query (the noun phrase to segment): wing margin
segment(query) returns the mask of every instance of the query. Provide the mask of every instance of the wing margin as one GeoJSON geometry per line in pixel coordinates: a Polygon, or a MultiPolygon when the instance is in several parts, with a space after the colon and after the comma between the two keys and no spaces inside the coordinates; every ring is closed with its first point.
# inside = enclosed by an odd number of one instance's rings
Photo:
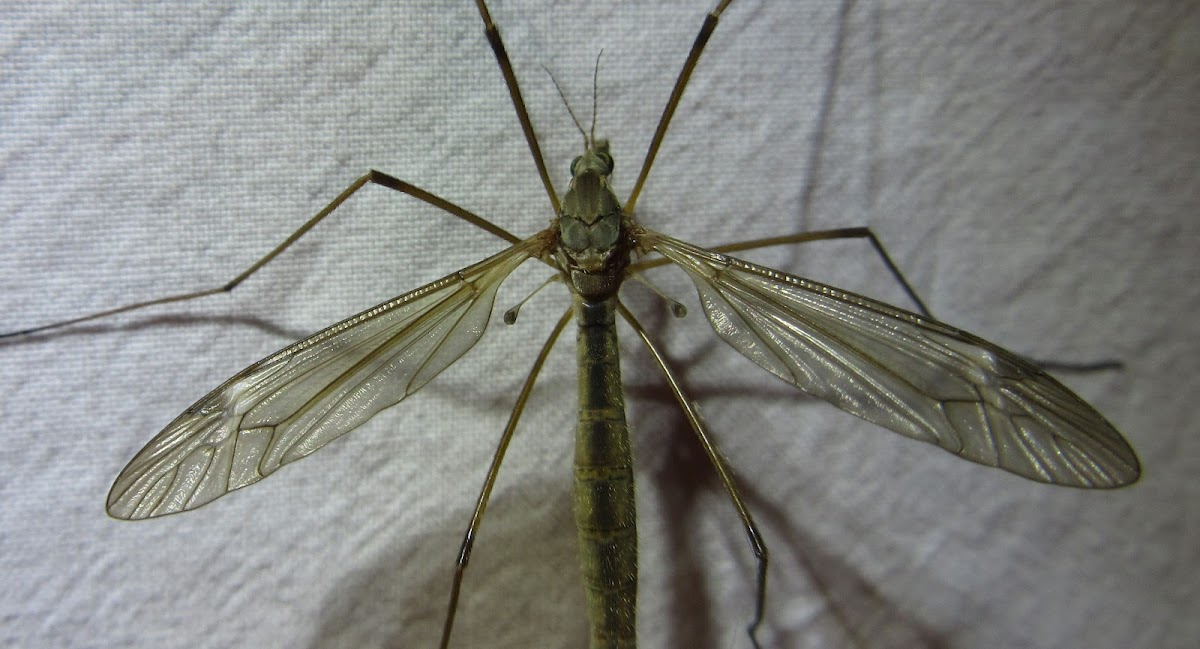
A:
{"type": "Polygon", "coordinates": [[[1086,488],[1114,488],[1135,482],[1141,473],[1137,456],[1120,433],[1091,406],[1028,360],[967,332],[875,300],[710,251],[646,229],[640,236],[642,246],[663,255],[682,269],[695,284],[708,320],[720,337],[752,361],[787,382],[850,413],[908,437],[935,444],[970,461],[997,467],[1036,481],[1086,488]]]}
{"type": "Polygon", "coordinates": [[[466,268],[338,322],[247,367],[192,405],[140,450],[118,476],[107,498],[108,515],[120,519],[143,519],[194,509],[227,493],[263,479],[282,466],[306,456],[417,390],[471,348],[485,331],[500,284],[520,264],[543,253],[546,239],[539,234],[466,268]]]}

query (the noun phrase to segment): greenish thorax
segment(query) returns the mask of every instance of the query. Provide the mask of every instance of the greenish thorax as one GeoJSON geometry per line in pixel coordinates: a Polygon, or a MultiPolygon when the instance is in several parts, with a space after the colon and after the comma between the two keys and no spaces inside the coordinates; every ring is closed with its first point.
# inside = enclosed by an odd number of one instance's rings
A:
{"type": "Polygon", "coordinates": [[[609,177],[613,170],[613,161],[608,152],[608,141],[598,140],[571,163],[572,180],[563,200],[557,226],[560,243],[557,254],[570,284],[580,296],[589,301],[598,301],[615,295],[630,260],[631,245],[627,236],[632,222],[623,212],[620,204],[609,183],[609,177]]]}

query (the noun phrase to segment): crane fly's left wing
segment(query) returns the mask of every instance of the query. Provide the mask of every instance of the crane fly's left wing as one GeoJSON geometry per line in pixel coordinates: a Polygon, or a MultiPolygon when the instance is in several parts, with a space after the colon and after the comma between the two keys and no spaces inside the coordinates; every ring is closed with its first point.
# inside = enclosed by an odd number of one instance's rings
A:
{"type": "Polygon", "coordinates": [[[1120,433],[1088,404],[1033,364],[1006,350],[963,331],[877,301],[709,251],[648,230],[640,236],[641,244],[664,255],[684,270],[695,283],[708,319],[719,335],[748,358],[789,383],[844,410],[906,436],[933,443],[968,460],[1000,468],[1036,481],[1088,488],[1112,488],[1135,482],[1140,473],[1137,457],[1120,433]]]}
{"type": "Polygon", "coordinates": [[[472,347],[485,331],[499,285],[520,263],[540,253],[541,242],[536,236],[465,269],[347,319],[246,368],[190,407],[141,450],[120,473],[107,498],[107,512],[118,519],[142,519],[193,509],[238,488],[257,482],[283,465],[306,456],[414,392],[472,347]]]}

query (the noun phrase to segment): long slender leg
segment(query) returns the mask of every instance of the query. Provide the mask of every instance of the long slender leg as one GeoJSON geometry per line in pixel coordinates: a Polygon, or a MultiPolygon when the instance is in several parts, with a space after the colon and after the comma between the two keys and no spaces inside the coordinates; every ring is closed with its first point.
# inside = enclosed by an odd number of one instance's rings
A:
{"type": "MultiPolygon", "coordinates": [[[[866,238],[894,277],[922,315],[933,318],[925,304],[917,294],[893,260],[882,243],[869,227],[851,227],[814,231],[744,241],[712,247],[713,251],[727,253],[773,246],[793,244],[821,240],[866,238]]],[[[662,266],[671,262],[663,257],[631,265],[632,270],[641,270],[662,266]]]]}
{"type": "Polygon", "coordinates": [[[678,77],[660,119],[633,189],[624,207],[627,213],[634,214],[635,205],[665,135],[670,122],[682,96],[692,73],[711,35],[716,28],[721,14],[733,0],[720,0],[716,8],[707,15],[678,77]]]}
{"type": "Polygon", "coordinates": [[[556,216],[561,212],[560,201],[551,181],[540,147],[529,116],[513,69],[498,29],[492,20],[484,0],[475,0],[485,27],[485,33],[502,72],[513,104],[536,166],[556,216]]]}
{"type": "MultiPolygon", "coordinates": [[[[936,319],[891,257],[882,243],[869,227],[851,227],[814,231],[750,240],[715,246],[709,249],[717,252],[728,253],[778,245],[786,245],[821,240],[866,238],[921,315],[936,319]]],[[[1109,371],[1122,369],[1125,365],[1115,358],[1081,362],[1064,361],[1053,359],[1029,359],[1029,360],[1043,369],[1052,371],[1089,372],[1109,371]]],[[[663,257],[650,260],[641,261],[630,266],[630,271],[639,271],[662,266],[671,262],[663,257]]]]}
{"type": "Polygon", "coordinates": [[[680,385],[665,359],[650,339],[646,331],[631,313],[622,305],[618,304],[619,312],[635,331],[649,350],[666,379],[669,387],[691,425],[740,517],[757,561],[755,614],[747,630],[754,647],[760,647],[756,637],[756,632],[763,619],[765,606],[767,569],[769,560],[769,553],[756,523],[741,497],[733,477],[692,402],[684,394],[680,385]]]}
{"type": "Polygon", "coordinates": [[[461,207],[390,175],[372,169],[348,187],[327,206],[310,219],[275,248],[228,282],[220,286],[193,292],[178,294],[131,304],[71,319],[22,330],[0,334],[0,339],[31,334],[103,318],[152,306],[185,301],[220,293],[228,293],[288,248],[327,216],[364,185],[372,183],[407,194],[445,211],[512,244],[521,241],[517,236],[461,207]]]}
{"type": "Polygon", "coordinates": [[[455,568],[449,604],[439,649],[447,649],[463,578],[481,522],[502,462],[519,420],[538,375],[552,347],[571,318],[573,311],[569,308],[560,319],[551,333],[535,361],[517,398],[492,460],[469,525],[463,539],[455,568]]]}
{"type": "MultiPolygon", "coordinates": [[[[853,227],[812,232],[754,240],[721,246],[713,249],[722,252],[732,252],[774,245],[797,243],[816,240],[848,238],[867,238],[893,276],[916,306],[921,314],[932,319],[936,319],[897,266],[878,237],[867,227],[853,227]]],[[[1119,370],[1125,365],[1117,359],[1101,359],[1093,361],[1078,362],[1049,359],[1029,358],[1034,364],[1046,370],[1078,372],[1082,373],[1119,370]]]]}

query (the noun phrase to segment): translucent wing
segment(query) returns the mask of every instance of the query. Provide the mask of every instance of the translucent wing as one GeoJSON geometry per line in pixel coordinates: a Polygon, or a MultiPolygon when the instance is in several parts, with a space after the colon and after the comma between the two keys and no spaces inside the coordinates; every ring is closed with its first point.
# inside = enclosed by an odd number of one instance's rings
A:
{"type": "Polygon", "coordinates": [[[449,276],[349,318],[248,367],[187,409],[134,457],[117,478],[106,501],[109,515],[124,519],[142,519],[193,509],[267,476],[283,465],[302,458],[417,390],[477,343],[486,327],[499,285],[517,266],[540,251],[537,236],[449,276]]]}
{"type": "Polygon", "coordinates": [[[963,458],[1043,482],[1090,488],[1116,487],[1134,482],[1141,473],[1136,455],[1117,430],[1087,403],[1034,365],[1016,355],[968,333],[870,299],[715,253],[647,230],[641,237],[642,245],[664,255],[685,270],[696,285],[706,314],[717,333],[745,356],[787,382],[846,411],[904,435],[935,444],[963,458]]]}

